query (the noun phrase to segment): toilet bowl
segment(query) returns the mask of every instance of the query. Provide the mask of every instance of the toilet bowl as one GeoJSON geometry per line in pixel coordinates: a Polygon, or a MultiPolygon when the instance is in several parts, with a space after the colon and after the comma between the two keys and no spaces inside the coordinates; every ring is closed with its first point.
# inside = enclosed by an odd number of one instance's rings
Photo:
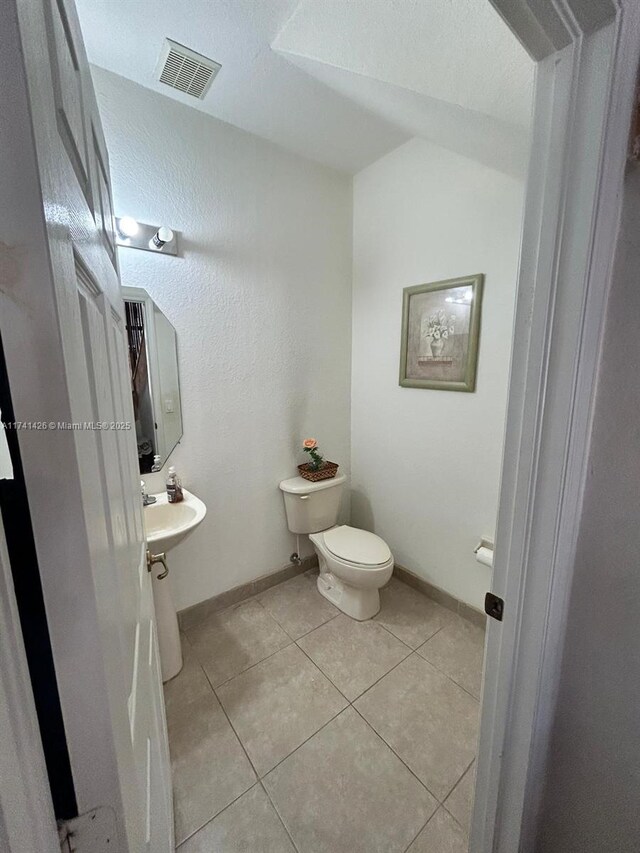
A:
{"type": "Polygon", "coordinates": [[[337,525],[342,493],[346,478],[343,474],[330,479],[312,483],[298,476],[282,481],[280,487],[284,497],[288,526],[293,533],[308,534],[318,557],[320,572],[317,583],[319,592],[343,612],[359,621],[371,619],[380,609],[379,589],[391,578],[394,561],[388,545],[378,535],[347,525],[337,525]]]}
{"type": "Polygon", "coordinates": [[[317,582],[319,592],[346,614],[359,621],[367,620],[376,615],[380,608],[379,589],[387,583],[393,573],[394,561],[386,542],[370,532],[344,525],[308,536],[318,555],[320,572],[317,582]]]}

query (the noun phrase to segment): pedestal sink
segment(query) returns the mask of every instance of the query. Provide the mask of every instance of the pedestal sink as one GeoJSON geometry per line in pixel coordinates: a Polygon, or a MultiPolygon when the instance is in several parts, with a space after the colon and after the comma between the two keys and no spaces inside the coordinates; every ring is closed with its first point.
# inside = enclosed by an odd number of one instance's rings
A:
{"type": "Polygon", "coordinates": [[[206,505],[193,494],[183,488],[184,500],[175,504],[168,503],[166,492],[156,495],[156,502],[144,507],[144,520],[148,547],[153,553],[168,551],[180,542],[199,525],[206,515],[206,505]]]}
{"type": "Polygon", "coordinates": [[[193,494],[183,488],[184,500],[174,504],[168,502],[166,493],[155,495],[156,501],[144,507],[144,520],[153,589],[156,622],[163,682],[168,681],[180,672],[183,664],[177,617],[169,585],[166,579],[168,572],[168,562],[164,559],[167,552],[189,535],[202,521],[206,514],[206,505],[193,494]]]}

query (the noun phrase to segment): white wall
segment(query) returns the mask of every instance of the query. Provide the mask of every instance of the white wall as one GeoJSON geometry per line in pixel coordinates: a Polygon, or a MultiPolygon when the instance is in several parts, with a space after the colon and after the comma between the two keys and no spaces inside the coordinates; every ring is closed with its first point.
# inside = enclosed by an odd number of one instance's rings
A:
{"type": "Polygon", "coordinates": [[[543,771],[547,782],[546,795],[538,817],[538,835],[534,849],[540,853],[636,853],[640,844],[640,735],[640,654],[638,604],[640,600],[640,431],[638,425],[640,398],[638,332],[640,325],[640,289],[637,284],[640,261],[640,170],[638,166],[626,176],[622,225],[607,313],[589,455],[589,468],[568,610],[560,685],[547,765],[543,771]]]}
{"type": "Polygon", "coordinates": [[[182,258],[172,258],[124,248],[119,251],[123,285],[145,287],[177,329],[185,437],[171,458],[187,486],[205,501],[209,512],[201,527],[169,556],[174,594],[179,609],[286,565],[296,540],[287,530],[278,481],[296,473],[295,464],[305,460],[298,447],[305,436],[316,436],[327,455],[349,471],[349,423],[351,307],[351,183],[347,177],[287,153],[267,142],[100,69],[92,69],[111,162],[116,214],[127,214],[147,223],[165,224],[181,232],[182,258]]]}
{"type": "Polygon", "coordinates": [[[422,140],[413,139],[355,176],[354,182],[354,242],[352,398],[352,523],[375,531],[389,543],[397,562],[463,601],[480,608],[490,581],[490,570],[475,562],[473,550],[483,534],[494,535],[500,474],[524,183],[422,140]],[[405,286],[484,272],[485,284],[476,393],[465,393],[398,387],[402,294],[405,286]]]}

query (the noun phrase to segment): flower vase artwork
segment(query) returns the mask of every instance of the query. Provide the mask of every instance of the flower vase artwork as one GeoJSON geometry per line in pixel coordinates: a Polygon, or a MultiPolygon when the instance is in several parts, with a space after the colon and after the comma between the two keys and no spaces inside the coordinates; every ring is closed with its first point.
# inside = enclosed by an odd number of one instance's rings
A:
{"type": "Polygon", "coordinates": [[[335,477],[339,466],[337,463],[326,461],[320,453],[316,439],[312,438],[308,438],[303,441],[303,451],[309,455],[310,461],[297,466],[301,476],[310,481],[314,482],[335,477]]]}
{"type": "Polygon", "coordinates": [[[403,291],[399,383],[402,387],[474,392],[475,388],[479,344],[481,303],[484,278],[482,274],[468,276],[406,287],[403,291]]]}
{"type": "Polygon", "coordinates": [[[424,316],[421,323],[421,338],[429,348],[429,353],[424,355],[430,355],[435,358],[441,358],[444,350],[445,344],[449,336],[454,334],[455,326],[455,315],[451,314],[447,316],[445,310],[439,310],[431,314],[424,316]]]}

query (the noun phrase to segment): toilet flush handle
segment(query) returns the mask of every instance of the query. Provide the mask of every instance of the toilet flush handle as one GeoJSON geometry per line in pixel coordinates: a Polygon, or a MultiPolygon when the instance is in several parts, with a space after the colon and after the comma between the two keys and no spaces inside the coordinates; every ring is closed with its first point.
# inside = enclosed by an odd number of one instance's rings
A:
{"type": "Polygon", "coordinates": [[[300,495],[300,500],[307,500],[309,497],[309,495],[300,495]]]}

